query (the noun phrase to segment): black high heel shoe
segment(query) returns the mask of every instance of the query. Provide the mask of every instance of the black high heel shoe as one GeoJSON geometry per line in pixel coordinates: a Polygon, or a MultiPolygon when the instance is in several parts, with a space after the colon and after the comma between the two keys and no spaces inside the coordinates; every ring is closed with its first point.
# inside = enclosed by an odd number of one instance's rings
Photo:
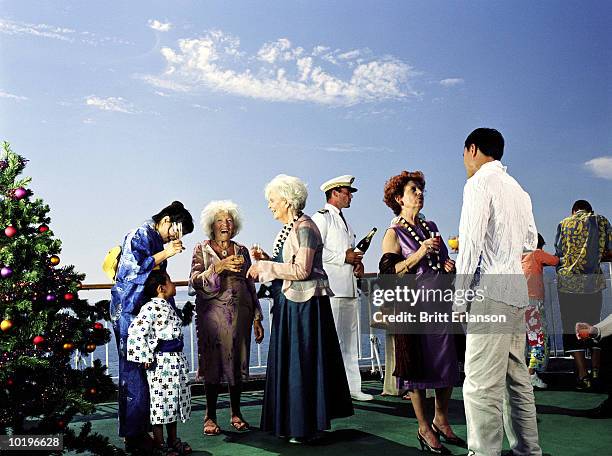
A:
{"type": "Polygon", "coordinates": [[[437,454],[448,455],[452,455],[451,451],[446,448],[446,447],[442,445],[437,448],[432,447],[424,438],[420,433],[420,431],[417,431],[417,435],[422,451],[437,454]]]}
{"type": "Polygon", "coordinates": [[[431,426],[433,431],[437,436],[440,439],[446,443],[457,446],[462,447],[467,449],[467,442],[464,440],[456,436],[452,437],[447,436],[432,422],[431,426]]]}

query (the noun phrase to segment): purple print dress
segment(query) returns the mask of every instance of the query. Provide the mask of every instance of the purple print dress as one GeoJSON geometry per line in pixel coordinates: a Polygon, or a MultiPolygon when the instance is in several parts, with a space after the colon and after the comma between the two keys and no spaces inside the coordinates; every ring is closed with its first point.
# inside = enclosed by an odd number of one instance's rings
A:
{"type": "Polygon", "coordinates": [[[221,260],[212,248],[208,240],[196,245],[193,255],[190,279],[190,285],[196,292],[196,324],[198,347],[198,376],[210,384],[226,383],[233,386],[248,378],[251,336],[253,320],[262,320],[262,314],[253,281],[247,278],[246,274],[251,264],[248,248],[234,242],[236,255],[242,255],[245,260],[239,273],[225,271],[219,274],[215,273],[211,267],[221,260]]]}
{"type": "MultiPolygon", "coordinates": [[[[408,337],[417,338],[417,345],[420,352],[420,367],[419,372],[398,372],[400,390],[429,389],[448,387],[454,386],[459,379],[458,362],[454,334],[447,323],[429,323],[420,335],[413,335],[408,337]]],[[[448,258],[448,250],[442,241],[439,256],[439,269],[434,269],[438,263],[434,258],[433,265],[429,264],[430,260],[426,255],[410,273],[415,274],[416,288],[433,289],[448,289],[450,282],[449,277],[444,271],[444,263],[448,258]]],[[[389,229],[395,230],[401,249],[401,254],[405,258],[413,254],[420,248],[420,244],[405,226],[401,222],[399,217],[393,220],[389,229]]],[[[430,300],[426,302],[419,302],[415,305],[429,312],[443,312],[451,315],[452,302],[430,300]]],[[[431,232],[439,232],[437,227],[433,221],[425,221],[409,228],[421,239],[428,239],[431,232]]],[[[404,365],[401,339],[408,336],[399,334],[396,336],[396,366],[404,365]]]]}

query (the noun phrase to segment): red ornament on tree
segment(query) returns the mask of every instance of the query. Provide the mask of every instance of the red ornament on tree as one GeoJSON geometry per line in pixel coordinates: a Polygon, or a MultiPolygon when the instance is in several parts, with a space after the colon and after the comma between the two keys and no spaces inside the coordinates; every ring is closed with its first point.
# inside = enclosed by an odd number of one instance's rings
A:
{"type": "Polygon", "coordinates": [[[48,226],[43,224],[44,225],[39,226],[38,230],[40,234],[41,233],[44,233],[50,230],[48,226]]]}
{"type": "Polygon", "coordinates": [[[7,237],[11,238],[17,234],[17,230],[11,225],[10,225],[5,228],[4,232],[7,237]]]}
{"type": "Polygon", "coordinates": [[[33,338],[33,341],[34,345],[38,345],[45,341],[45,338],[39,335],[33,338]]]}
{"type": "Polygon", "coordinates": [[[103,324],[101,323],[98,322],[94,323],[93,327],[95,330],[99,330],[103,329],[103,324]]]}
{"type": "Polygon", "coordinates": [[[73,301],[75,297],[75,295],[71,293],[66,293],[64,296],[64,300],[67,301],[73,301]]]}

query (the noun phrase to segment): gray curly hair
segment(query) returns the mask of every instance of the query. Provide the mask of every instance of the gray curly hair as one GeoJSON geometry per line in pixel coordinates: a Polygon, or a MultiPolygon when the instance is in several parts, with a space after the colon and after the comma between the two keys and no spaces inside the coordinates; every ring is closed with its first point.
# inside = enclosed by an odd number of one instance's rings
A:
{"type": "Polygon", "coordinates": [[[300,179],[296,177],[283,174],[279,174],[270,181],[265,187],[264,191],[266,199],[269,199],[270,194],[272,191],[276,191],[280,197],[286,200],[294,213],[302,211],[305,207],[308,194],[306,184],[300,179]]]}
{"type": "Polygon", "coordinates": [[[234,236],[236,236],[240,231],[242,227],[242,218],[237,204],[230,200],[216,200],[210,202],[202,211],[200,221],[203,230],[210,239],[214,239],[214,232],[213,227],[216,215],[220,212],[227,212],[232,216],[234,223],[234,236]]]}

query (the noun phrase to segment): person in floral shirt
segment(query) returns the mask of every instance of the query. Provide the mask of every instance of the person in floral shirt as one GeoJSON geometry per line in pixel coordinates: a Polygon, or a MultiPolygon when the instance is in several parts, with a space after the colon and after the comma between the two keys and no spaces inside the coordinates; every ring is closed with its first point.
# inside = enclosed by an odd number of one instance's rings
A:
{"type": "Polygon", "coordinates": [[[605,280],[600,266],[601,262],[612,260],[612,229],[610,223],[604,216],[596,214],[588,201],[578,199],[572,207],[572,215],[561,221],[558,227],[555,241],[556,255],[560,257],[557,273],[559,302],[563,325],[563,343],[565,351],[573,356],[578,374],[577,389],[590,389],[592,380],[597,380],[599,376],[600,355],[598,344],[590,339],[575,339],[574,326],[577,321],[593,324],[601,320],[602,298],[602,290],[606,288],[605,280]],[[585,357],[585,348],[592,348],[592,371],[589,377],[585,357]]]}

